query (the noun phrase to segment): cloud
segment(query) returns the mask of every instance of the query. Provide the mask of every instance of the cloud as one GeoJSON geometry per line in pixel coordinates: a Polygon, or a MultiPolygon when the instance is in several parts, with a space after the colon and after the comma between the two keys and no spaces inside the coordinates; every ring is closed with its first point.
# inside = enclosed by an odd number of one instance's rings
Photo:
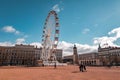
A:
{"type": "Polygon", "coordinates": [[[15,46],[15,44],[26,44],[25,41],[25,39],[23,38],[19,38],[15,40],[17,41],[13,43],[9,41],[1,42],[0,41],[0,46],[15,46]]]}
{"type": "Polygon", "coordinates": [[[108,36],[106,36],[98,37],[94,38],[94,44],[99,44],[100,43],[103,47],[108,46],[119,46],[115,44],[115,40],[116,42],[120,37],[120,27],[119,27],[117,28],[116,28],[112,30],[109,32],[108,31],[108,36]],[[107,43],[109,45],[104,45],[107,43]]]}
{"type": "Polygon", "coordinates": [[[15,34],[20,34],[20,32],[19,31],[15,31],[15,34]]]}
{"type": "Polygon", "coordinates": [[[0,46],[13,46],[15,45],[10,42],[0,42],[0,46]]]}
{"type": "Polygon", "coordinates": [[[114,38],[118,39],[119,37],[120,39],[120,27],[114,29],[111,31],[107,33],[110,35],[111,35],[115,34],[114,38]]]}
{"type": "MultiPolygon", "coordinates": [[[[71,43],[65,41],[61,41],[60,43],[59,41],[58,48],[59,49],[63,49],[63,54],[64,56],[68,55],[72,55],[73,53],[73,47],[74,45],[75,44],[71,43]]],[[[98,47],[96,46],[91,46],[87,44],[83,44],[75,43],[77,47],[78,53],[79,54],[91,52],[96,52],[98,47]]]]}
{"type": "MultiPolygon", "coordinates": [[[[63,51],[63,56],[70,55],[74,54],[73,53],[73,47],[74,45],[75,44],[71,43],[64,41],[60,41],[58,45],[58,49],[62,49],[63,51]]],[[[75,43],[77,47],[78,53],[79,54],[84,53],[93,52],[97,51],[97,46],[92,46],[85,44],[83,44],[75,43]]],[[[25,39],[24,38],[20,38],[15,41],[17,42],[13,44],[10,42],[0,42],[0,46],[14,46],[16,44],[24,44],[28,45],[25,43],[25,39]]],[[[30,43],[30,45],[34,45],[36,48],[36,45],[39,49],[41,47],[41,43],[37,42],[34,42],[30,43]]]]}
{"type": "MultiPolygon", "coordinates": [[[[86,53],[93,52],[97,52],[98,45],[100,42],[103,47],[106,45],[103,45],[107,43],[106,42],[111,46],[119,46],[115,44],[115,40],[116,42],[120,37],[120,27],[119,27],[117,28],[116,28],[112,30],[109,32],[108,31],[108,36],[97,37],[93,38],[93,45],[84,44],[76,43],[72,43],[64,41],[60,41],[58,44],[58,49],[63,49],[63,56],[70,55],[74,54],[73,53],[73,48],[74,44],[77,46],[78,54],[86,53]]],[[[0,46],[11,46],[16,45],[11,43],[11,42],[0,42],[0,46]]],[[[23,43],[21,44],[25,43],[26,45],[25,40],[24,38],[18,38],[16,41],[17,44],[20,44],[23,43]]],[[[30,45],[34,45],[35,47],[38,46],[36,47],[41,47],[41,43],[39,42],[34,42],[30,43],[30,45]]]]}
{"type": "MultiPolygon", "coordinates": [[[[25,43],[25,39],[23,38],[19,38],[15,41],[17,42],[15,43],[5,41],[7,42],[0,42],[0,46],[15,46],[15,44],[20,44],[29,45],[25,43]]],[[[33,42],[29,44],[32,45],[35,47],[37,46],[37,48],[40,48],[41,47],[41,43],[37,42],[33,42]]]]}
{"type": "Polygon", "coordinates": [[[16,40],[16,44],[24,44],[25,40],[24,38],[19,38],[16,40]]]}
{"type": "Polygon", "coordinates": [[[87,34],[90,30],[91,29],[85,28],[82,32],[83,34],[87,34]]]}
{"type": "Polygon", "coordinates": [[[33,46],[40,48],[41,46],[42,48],[41,43],[37,42],[32,42],[34,43],[30,43],[30,45],[35,45],[33,46]]]}
{"type": "Polygon", "coordinates": [[[55,4],[52,8],[52,10],[56,11],[58,13],[61,11],[58,4],[55,4]]]}
{"type": "Polygon", "coordinates": [[[5,26],[1,29],[5,32],[10,33],[20,34],[20,31],[16,30],[13,26],[5,26]]]}
{"type": "MultiPolygon", "coordinates": [[[[119,47],[119,45],[116,45],[115,42],[116,41],[120,38],[120,27],[116,28],[112,30],[109,32],[108,31],[108,36],[97,37],[93,38],[93,45],[83,44],[75,43],[77,47],[78,53],[78,54],[85,53],[93,52],[97,52],[98,44],[100,43],[102,47],[106,47],[107,45],[104,45],[107,43],[109,47],[110,46],[115,46],[119,47]]],[[[61,41],[60,43],[59,41],[58,47],[59,49],[63,49],[63,53],[64,57],[66,55],[72,55],[73,53],[73,48],[74,44],[72,43],[67,42],[65,41],[61,41]]],[[[87,30],[87,28],[83,30],[86,32],[87,31],[89,32],[90,30],[89,29],[87,30]]]]}
{"type": "Polygon", "coordinates": [[[101,44],[102,47],[113,46],[118,46],[114,44],[115,43],[113,42],[117,40],[113,37],[103,36],[104,37],[100,37],[94,38],[94,44],[101,44]],[[106,46],[106,44],[107,44],[107,45],[106,46]]]}

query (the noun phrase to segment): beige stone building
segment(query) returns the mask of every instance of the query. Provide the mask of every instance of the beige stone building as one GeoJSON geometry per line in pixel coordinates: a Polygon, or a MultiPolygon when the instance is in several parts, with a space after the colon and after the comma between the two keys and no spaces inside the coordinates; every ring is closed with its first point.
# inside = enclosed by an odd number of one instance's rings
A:
{"type": "MultiPolygon", "coordinates": [[[[92,52],[90,53],[79,54],[78,56],[78,60],[79,64],[83,64],[89,66],[95,66],[100,65],[100,61],[98,55],[98,53],[96,52],[92,52]]],[[[69,62],[73,64],[73,55],[67,55],[69,56],[64,56],[63,61],[64,62],[69,62]]]]}
{"type": "Polygon", "coordinates": [[[10,47],[5,47],[1,46],[0,49],[0,65],[20,65],[29,66],[33,66],[37,64],[35,63],[37,59],[37,57],[35,55],[35,50],[34,46],[28,45],[24,45],[20,44],[22,45],[17,45],[10,47]]]}
{"type": "MultiPolygon", "coordinates": [[[[99,44],[98,51],[99,52],[93,52],[89,53],[79,54],[78,58],[79,62],[79,64],[84,64],[90,66],[110,66],[108,65],[112,66],[117,65],[115,66],[120,66],[120,47],[112,47],[108,46],[110,47],[101,48],[101,47],[99,44]]],[[[64,56],[63,60],[64,62],[68,62],[73,63],[72,60],[73,62],[73,55],[67,55],[69,56],[64,56]]]]}
{"type": "Polygon", "coordinates": [[[10,61],[12,53],[12,51],[13,47],[1,47],[0,45],[0,65],[10,65],[10,61]]]}
{"type": "Polygon", "coordinates": [[[101,63],[100,64],[105,66],[108,65],[120,65],[120,47],[113,47],[109,46],[104,48],[101,48],[100,44],[98,50],[99,58],[101,63]]]}
{"type": "Polygon", "coordinates": [[[66,55],[68,56],[64,56],[63,59],[63,63],[66,63],[73,64],[73,55],[66,55]]]}
{"type": "MultiPolygon", "coordinates": [[[[34,46],[30,45],[24,45],[20,44],[22,45],[17,45],[9,47],[4,46],[0,46],[0,64],[1,66],[6,65],[16,65],[29,66],[33,66],[37,65],[37,61],[40,60],[41,55],[42,51],[42,48],[36,48],[38,47],[35,48],[34,46]]],[[[62,50],[61,49],[57,49],[55,55],[56,55],[56,59],[61,62],[62,60],[62,50]]]]}
{"type": "Polygon", "coordinates": [[[99,56],[98,58],[98,53],[97,52],[87,53],[81,54],[77,54],[77,49],[76,45],[74,45],[73,50],[73,55],[64,56],[63,61],[64,62],[68,62],[73,64],[77,63],[75,64],[82,64],[91,66],[92,65],[100,65],[99,56]]]}
{"type": "Polygon", "coordinates": [[[93,52],[89,53],[79,54],[79,64],[82,64],[90,66],[95,66],[100,65],[100,61],[98,55],[98,53],[96,52],[93,52]]]}

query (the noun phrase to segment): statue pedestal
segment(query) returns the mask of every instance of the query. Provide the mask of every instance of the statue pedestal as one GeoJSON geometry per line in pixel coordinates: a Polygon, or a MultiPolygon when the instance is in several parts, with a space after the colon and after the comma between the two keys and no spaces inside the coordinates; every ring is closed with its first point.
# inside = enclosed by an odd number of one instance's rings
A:
{"type": "Polygon", "coordinates": [[[38,62],[38,66],[44,66],[42,65],[47,66],[55,66],[53,65],[62,66],[67,66],[67,64],[65,63],[60,63],[57,61],[40,61],[40,59],[38,62]]]}

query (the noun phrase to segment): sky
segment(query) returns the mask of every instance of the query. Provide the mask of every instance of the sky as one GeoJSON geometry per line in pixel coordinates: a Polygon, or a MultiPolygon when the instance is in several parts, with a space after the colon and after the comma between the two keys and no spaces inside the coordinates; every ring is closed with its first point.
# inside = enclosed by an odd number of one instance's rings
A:
{"type": "Polygon", "coordinates": [[[59,19],[60,28],[59,41],[58,47],[59,49],[63,49],[63,55],[71,55],[73,52],[73,47],[75,43],[79,51],[78,52],[79,54],[91,52],[96,52],[99,44],[103,47],[110,46],[114,46],[112,47],[118,46],[119,48],[120,44],[120,0],[0,0],[0,46],[12,46],[16,44],[25,44],[36,45],[39,47],[41,46],[41,42],[44,23],[46,18],[48,14],[51,10],[55,10],[57,12],[59,19]]]}

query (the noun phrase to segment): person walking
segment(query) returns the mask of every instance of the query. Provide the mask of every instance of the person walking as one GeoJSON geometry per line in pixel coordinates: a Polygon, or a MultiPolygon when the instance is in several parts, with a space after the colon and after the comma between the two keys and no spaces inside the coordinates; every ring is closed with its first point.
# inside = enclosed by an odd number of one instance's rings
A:
{"type": "Polygon", "coordinates": [[[84,71],[86,71],[86,66],[84,64],[83,67],[84,71]]]}
{"type": "Polygon", "coordinates": [[[54,67],[56,70],[56,63],[55,61],[54,67]]]}
{"type": "Polygon", "coordinates": [[[79,68],[80,72],[83,72],[83,65],[81,64],[80,63],[79,68]]]}

